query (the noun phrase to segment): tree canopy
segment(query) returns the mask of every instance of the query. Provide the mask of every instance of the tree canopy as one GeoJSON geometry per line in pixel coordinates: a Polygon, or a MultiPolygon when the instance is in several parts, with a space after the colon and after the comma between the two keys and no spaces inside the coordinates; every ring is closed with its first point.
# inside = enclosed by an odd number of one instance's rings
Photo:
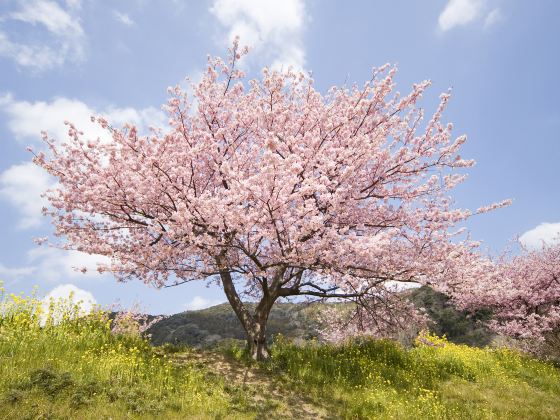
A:
{"type": "Polygon", "coordinates": [[[477,244],[461,237],[459,225],[471,216],[507,204],[499,203],[473,211],[453,208],[450,191],[466,177],[457,170],[472,166],[474,161],[462,159],[458,153],[466,137],[452,137],[452,125],[440,121],[450,95],[444,92],[435,113],[424,122],[424,110],[417,104],[430,81],[415,84],[407,96],[394,92],[396,68],[386,65],[373,71],[371,79],[360,85],[331,88],[324,96],[315,89],[311,77],[301,72],[263,70],[261,79],[248,80],[236,64],[246,52],[235,41],[227,61],[210,57],[206,71],[189,96],[180,86],[169,89],[170,98],[165,107],[169,117],[169,128],[154,128],[148,135],[140,135],[133,124],[114,129],[103,117],[91,117],[110,133],[110,140],[90,138],[70,123],[66,142],[43,135],[50,152],[36,154],[34,161],[58,179],[58,186],[47,193],[57,235],[66,238],[59,246],[109,257],[112,263],[99,269],[111,271],[120,280],[138,279],[160,288],[197,280],[217,279],[245,329],[254,358],[267,357],[265,331],[268,314],[276,299],[294,296],[322,299],[354,300],[360,328],[380,327],[404,321],[397,298],[387,281],[439,284],[477,244]],[[258,301],[252,313],[243,302],[247,299],[258,301]]]}

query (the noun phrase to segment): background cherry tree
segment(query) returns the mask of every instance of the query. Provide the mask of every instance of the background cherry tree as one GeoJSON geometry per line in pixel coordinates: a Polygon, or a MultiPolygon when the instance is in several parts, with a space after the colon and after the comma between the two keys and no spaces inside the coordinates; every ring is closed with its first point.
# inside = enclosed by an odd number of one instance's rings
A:
{"type": "Polygon", "coordinates": [[[519,244],[521,251],[515,254],[509,252],[494,260],[481,256],[478,262],[466,265],[477,272],[465,270],[463,274],[465,281],[453,285],[448,289],[455,303],[461,308],[469,310],[488,309],[492,316],[488,325],[499,334],[526,341],[529,345],[551,338],[560,332],[560,240],[549,244],[543,243],[539,249],[528,249],[519,244]]]}
{"type": "MultiPolygon", "coordinates": [[[[279,298],[298,297],[354,301],[361,329],[395,324],[391,313],[399,297],[386,286],[388,281],[438,284],[447,278],[457,260],[456,254],[469,253],[477,244],[460,238],[458,226],[474,212],[453,208],[449,192],[466,177],[456,171],[474,164],[457,154],[466,137],[452,138],[452,125],[440,122],[450,94],[444,93],[434,114],[425,122],[423,110],[416,105],[430,82],[417,83],[407,95],[394,94],[396,68],[386,65],[373,71],[372,78],[361,85],[331,88],[325,96],[313,88],[313,80],[301,72],[263,70],[261,79],[245,81],[245,75],[235,64],[246,52],[235,42],[227,61],[211,57],[201,82],[192,86],[192,97],[179,87],[169,89],[169,130],[154,129],[144,137],[131,124],[117,130],[101,117],[92,117],[111,134],[112,141],[89,138],[70,123],[66,142],[43,137],[50,151],[36,154],[34,161],[58,179],[58,186],[47,193],[57,236],[64,238],[57,246],[110,257],[111,264],[98,269],[110,271],[120,280],[139,279],[156,287],[172,286],[198,280],[218,280],[246,332],[251,355],[258,360],[267,357],[266,324],[271,307],[279,298]],[[256,302],[255,307],[246,305],[247,299],[256,302]]],[[[479,209],[479,213],[507,204],[503,203],[479,209]]]]}

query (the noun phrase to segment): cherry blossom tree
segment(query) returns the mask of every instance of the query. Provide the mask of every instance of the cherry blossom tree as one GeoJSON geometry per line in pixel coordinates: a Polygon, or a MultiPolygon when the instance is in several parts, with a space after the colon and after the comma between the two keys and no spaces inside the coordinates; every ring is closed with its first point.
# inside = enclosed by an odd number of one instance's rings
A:
{"type": "MultiPolygon", "coordinates": [[[[474,164],[457,154],[466,137],[452,138],[452,125],[440,122],[450,94],[444,93],[434,114],[425,122],[423,109],[416,105],[430,81],[415,84],[407,96],[394,93],[396,68],[386,65],[373,71],[372,78],[361,85],[331,88],[324,96],[314,88],[312,79],[300,72],[263,70],[261,80],[248,80],[236,64],[245,53],[235,41],[228,60],[209,58],[207,70],[198,84],[192,84],[192,97],[179,87],[172,88],[165,109],[169,116],[169,130],[154,129],[142,137],[133,125],[113,129],[103,117],[91,117],[110,133],[111,141],[88,138],[69,122],[69,138],[63,143],[43,135],[49,151],[37,153],[33,161],[58,179],[58,186],[47,193],[56,234],[66,239],[56,246],[109,257],[112,263],[98,269],[112,272],[120,280],[138,279],[158,287],[170,287],[192,281],[214,279],[219,282],[246,332],[251,355],[256,359],[267,358],[266,325],[271,308],[279,298],[300,297],[311,299],[350,300],[378,326],[392,318],[383,315],[393,307],[387,297],[387,281],[433,283],[444,279],[457,254],[475,245],[458,237],[461,230],[455,227],[476,212],[453,208],[449,193],[466,176],[456,171],[474,164]]],[[[479,209],[481,213],[507,203],[479,209]]]]}
{"type": "Polygon", "coordinates": [[[532,342],[545,340],[549,335],[560,332],[560,240],[550,244],[543,243],[540,249],[527,249],[520,244],[521,252],[516,255],[505,253],[495,261],[481,256],[479,261],[469,264],[476,272],[462,272],[466,280],[448,288],[455,302],[463,309],[476,310],[482,308],[488,309],[493,313],[489,325],[496,332],[511,337],[532,342]]]}

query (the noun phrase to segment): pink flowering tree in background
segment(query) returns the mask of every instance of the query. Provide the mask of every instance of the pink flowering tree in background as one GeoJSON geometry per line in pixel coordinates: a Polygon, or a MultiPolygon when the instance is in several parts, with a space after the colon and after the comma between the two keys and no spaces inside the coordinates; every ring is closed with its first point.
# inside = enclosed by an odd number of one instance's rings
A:
{"type": "Polygon", "coordinates": [[[167,318],[164,316],[150,316],[145,313],[139,303],[136,302],[130,307],[126,309],[117,304],[111,307],[111,312],[114,316],[111,323],[111,332],[117,335],[125,335],[139,337],[151,337],[151,334],[147,333],[150,328],[161,320],[167,318]]]}
{"type": "Polygon", "coordinates": [[[466,281],[449,287],[451,296],[461,309],[476,310],[482,308],[489,309],[493,315],[488,325],[497,333],[517,339],[526,340],[530,343],[544,340],[552,334],[560,332],[560,240],[552,244],[543,243],[540,249],[527,249],[521,246],[521,252],[516,255],[504,255],[496,261],[483,257],[476,266],[470,263],[469,267],[476,267],[477,273],[469,272],[464,273],[466,281]]]}
{"type": "MultiPolygon", "coordinates": [[[[120,280],[138,279],[156,287],[172,286],[198,280],[217,279],[246,332],[249,349],[255,359],[267,358],[266,325],[271,308],[279,298],[297,297],[354,301],[362,330],[403,321],[402,314],[394,318],[392,308],[402,309],[386,284],[390,281],[438,284],[455,263],[457,253],[467,253],[477,245],[460,239],[457,225],[473,215],[471,211],[452,208],[449,192],[465,178],[455,170],[472,166],[474,161],[464,160],[457,154],[466,137],[452,138],[452,125],[439,121],[450,95],[443,93],[438,109],[426,122],[417,103],[429,82],[418,83],[405,97],[393,92],[396,69],[387,65],[374,71],[370,81],[347,88],[332,87],[324,97],[313,86],[313,81],[303,73],[263,70],[261,80],[247,80],[235,64],[245,53],[234,43],[227,61],[211,57],[201,82],[193,86],[192,98],[179,87],[170,89],[170,98],[165,108],[169,116],[169,130],[152,129],[149,135],[141,136],[132,124],[116,130],[101,116],[94,119],[111,134],[112,142],[86,137],[71,124],[66,142],[53,141],[44,133],[48,153],[37,153],[33,161],[58,179],[58,186],[47,193],[56,234],[66,240],[56,246],[109,257],[112,263],[98,269],[112,272],[120,280]]],[[[478,210],[483,212],[502,204],[478,210]]]]}
{"type": "Polygon", "coordinates": [[[420,331],[428,329],[429,319],[423,308],[418,309],[411,300],[401,293],[401,288],[395,289],[385,285],[385,287],[377,287],[373,298],[369,297],[366,303],[350,306],[331,305],[323,310],[320,317],[323,327],[319,333],[323,340],[334,343],[344,342],[348,337],[369,337],[397,339],[401,342],[408,342],[415,338],[420,331]]]}

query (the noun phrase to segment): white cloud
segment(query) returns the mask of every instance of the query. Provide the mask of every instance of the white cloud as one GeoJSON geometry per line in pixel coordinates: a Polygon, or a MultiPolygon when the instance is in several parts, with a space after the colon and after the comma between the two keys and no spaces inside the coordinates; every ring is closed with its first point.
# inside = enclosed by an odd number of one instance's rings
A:
{"type": "Polygon", "coordinates": [[[47,0],[33,0],[29,1],[19,1],[20,9],[7,15],[9,18],[34,25],[41,24],[50,32],[56,35],[63,36],[77,36],[83,36],[84,32],[79,22],[63,9],[56,2],[47,0]]]}
{"type": "Polygon", "coordinates": [[[257,53],[262,54],[264,60],[269,61],[273,68],[287,67],[291,65],[298,70],[303,68],[305,64],[305,53],[302,36],[307,17],[303,0],[215,0],[210,11],[227,30],[227,43],[230,44],[235,36],[239,36],[241,45],[249,45],[257,53]]]}
{"type": "Polygon", "coordinates": [[[0,263],[0,281],[2,278],[13,279],[27,276],[32,274],[36,271],[36,267],[20,267],[16,268],[8,267],[0,263]]]}
{"type": "Polygon", "coordinates": [[[93,108],[81,101],[64,97],[56,98],[49,102],[40,101],[32,102],[15,100],[10,94],[0,95],[0,111],[5,113],[7,117],[7,126],[17,140],[28,142],[32,141],[41,142],[40,131],[47,131],[50,137],[60,140],[66,138],[68,129],[64,124],[66,120],[71,122],[89,138],[106,138],[110,135],[97,124],[91,122],[90,117],[94,115],[103,115],[111,125],[118,127],[127,122],[137,125],[140,132],[145,131],[149,125],[165,126],[166,117],[162,111],[152,107],[142,109],[110,107],[99,110],[93,108]]]}
{"type": "Polygon", "coordinates": [[[533,249],[537,249],[541,247],[543,243],[550,244],[560,240],[560,222],[556,223],[542,223],[530,230],[521,235],[519,239],[522,244],[528,248],[533,249]]]}
{"type": "Polygon", "coordinates": [[[5,33],[0,32],[0,56],[10,57],[18,64],[25,67],[29,67],[42,70],[60,66],[65,62],[66,58],[67,49],[57,50],[46,45],[30,45],[12,42],[5,33]]]}
{"type": "Polygon", "coordinates": [[[46,321],[46,316],[49,312],[51,301],[54,310],[51,314],[54,323],[59,323],[65,312],[77,316],[83,316],[89,314],[97,306],[97,302],[92,293],[79,288],[72,284],[63,284],[56,287],[47,294],[42,301],[42,305],[44,313],[41,323],[44,325],[46,321]],[[78,307],[77,314],[73,307],[78,307]]]}
{"type": "Polygon", "coordinates": [[[75,13],[80,7],[80,2],[75,0],[67,0],[65,4],[67,9],[57,2],[52,0],[16,0],[18,8],[1,16],[2,21],[18,22],[24,24],[18,26],[18,30],[10,33],[0,30],[0,56],[11,58],[19,65],[37,70],[45,70],[61,66],[69,61],[81,61],[85,55],[84,48],[86,37],[79,18],[75,13]]]}
{"type": "Polygon", "coordinates": [[[496,8],[491,11],[488,14],[485,19],[484,26],[486,28],[488,28],[502,21],[503,19],[503,15],[500,8],[496,8]]]}
{"type": "Polygon", "coordinates": [[[46,294],[43,301],[47,302],[52,299],[54,300],[71,298],[72,301],[77,303],[77,302],[81,301],[84,303],[85,307],[91,309],[97,302],[93,295],[89,292],[85,290],[81,289],[76,286],[72,284],[63,284],[56,287],[46,294]]]}
{"type": "Polygon", "coordinates": [[[445,32],[459,26],[463,26],[474,22],[480,19],[484,18],[484,28],[488,28],[503,20],[503,15],[501,10],[498,6],[489,11],[490,4],[496,0],[448,0],[448,1],[438,20],[439,29],[445,32]]]}
{"type": "Polygon", "coordinates": [[[223,300],[213,299],[208,299],[201,296],[195,296],[192,300],[184,305],[186,310],[194,311],[203,309],[223,303],[223,300]]]}
{"type": "Polygon", "coordinates": [[[29,265],[36,267],[36,272],[40,274],[42,280],[54,282],[69,279],[80,280],[93,278],[98,279],[104,276],[96,271],[99,264],[109,264],[109,258],[98,255],[92,255],[77,251],[71,250],[65,250],[44,246],[40,247],[32,248],[27,254],[29,265]],[[87,269],[85,273],[78,271],[83,268],[87,269]]]}
{"type": "Polygon", "coordinates": [[[109,264],[109,258],[98,255],[92,255],[77,251],[71,250],[64,250],[46,246],[41,247],[35,247],[27,251],[26,265],[22,267],[8,267],[0,263],[0,280],[14,280],[27,277],[32,275],[39,276],[41,281],[52,283],[71,280],[75,281],[90,280],[99,280],[106,277],[97,271],[98,264],[109,264]],[[79,270],[83,268],[87,269],[85,273],[79,270]]]}
{"type": "Polygon", "coordinates": [[[127,26],[131,26],[135,24],[135,22],[131,19],[129,15],[125,13],[122,13],[116,10],[113,10],[113,15],[116,20],[121,23],[127,26]]]}
{"type": "Polygon", "coordinates": [[[48,174],[48,173],[31,162],[21,164],[12,166],[0,174],[0,198],[6,201],[19,210],[19,220],[17,226],[22,229],[32,228],[40,225],[42,220],[42,207],[47,205],[47,199],[40,196],[48,189],[54,187],[55,183],[48,174]]]}
{"type": "Polygon", "coordinates": [[[481,13],[484,6],[484,0],[449,0],[439,17],[438,23],[441,30],[446,31],[458,26],[465,25],[475,20],[481,13]]]}
{"type": "MultiPolygon", "coordinates": [[[[137,125],[140,133],[145,132],[149,125],[164,126],[165,122],[165,116],[163,112],[151,107],[143,109],[108,107],[99,112],[78,100],[63,98],[57,98],[49,102],[38,101],[34,102],[18,101],[8,94],[0,97],[0,112],[6,115],[6,125],[17,141],[28,143],[41,143],[40,131],[48,131],[50,137],[59,141],[67,138],[68,127],[63,124],[65,120],[72,122],[79,129],[84,132],[86,138],[100,138],[110,141],[110,134],[97,124],[91,123],[90,115],[104,115],[112,126],[118,127],[127,122],[137,125]]],[[[48,189],[56,186],[55,182],[44,170],[29,162],[24,164],[14,165],[0,174],[0,197],[11,204],[20,211],[19,228],[33,228],[39,226],[42,220],[41,208],[49,203],[39,196],[48,189]]]]}

